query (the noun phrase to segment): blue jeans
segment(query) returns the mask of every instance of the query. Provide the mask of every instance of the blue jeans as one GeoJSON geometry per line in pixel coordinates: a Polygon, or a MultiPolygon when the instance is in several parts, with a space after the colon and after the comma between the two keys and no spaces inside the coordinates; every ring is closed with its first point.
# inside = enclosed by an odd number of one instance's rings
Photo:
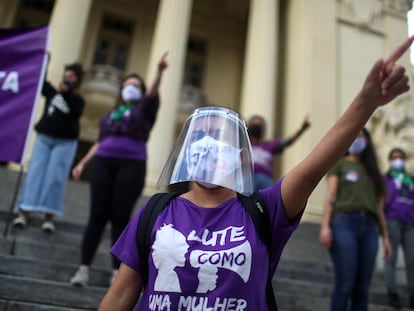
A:
{"type": "Polygon", "coordinates": [[[358,212],[342,212],[336,213],[332,216],[331,225],[333,241],[330,253],[333,264],[335,276],[335,283],[331,301],[331,311],[343,311],[347,310],[348,302],[351,301],[351,310],[356,311],[363,311],[368,310],[369,289],[376,263],[376,258],[378,250],[378,237],[377,226],[374,215],[358,212]]]}
{"type": "Polygon", "coordinates": [[[272,177],[264,173],[255,173],[254,176],[254,191],[261,190],[259,189],[264,189],[270,187],[274,184],[274,181],[272,177]]]}
{"type": "Polygon", "coordinates": [[[78,143],[76,139],[67,139],[55,138],[42,134],[38,134],[35,141],[24,185],[19,198],[17,206],[19,210],[30,212],[42,212],[60,216],[63,212],[63,199],[64,193],[72,163],[75,155],[78,143]]]}
{"type": "Polygon", "coordinates": [[[401,245],[403,249],[407,283],[411,295],[414,295],[414,225],[405,224],[396,220],[388,219],[387,224],[388,231],[392,248],[392,254],[390,258],[385,261],[384,270],[384,276],[387,289],[392,291],[396,291],[397,287],[395,273],[399,246],[401,245]]]}

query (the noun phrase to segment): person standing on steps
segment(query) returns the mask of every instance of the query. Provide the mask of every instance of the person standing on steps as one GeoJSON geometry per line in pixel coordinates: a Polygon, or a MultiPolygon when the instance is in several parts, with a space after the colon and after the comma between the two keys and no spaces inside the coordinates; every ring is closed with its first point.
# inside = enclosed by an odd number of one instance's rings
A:
{"type": "Polygon", "coordinates": [[[367,310],[369,299],[369,290],[376,263],[378,248],[378,232],[382,234],[384,247],[384,258],[388,258],[391,253],[391,248],[386,225],[384,210],[384,202],[386,191],[382,176],[378,166],[375,150],[369,132],[364,128],[348,149],[345,156],[327,173],[327,190],[324,207],[324,211],[320,234],[320,241],[329,251],[334,266],[335,282],[331,300],[331,311],[345,311],[350,302],[352,310],[367,310]]]}
{"type": "Polygon", "coordinates": [[[303,121],[301,127],[294,134],[289,137],[284,139],[278,138],[274,138],[270,140],[264,140],[266,129],[265,119],[261,116],[255,115],[249,118],[247,125],[250,141],[251,141],[254,159],[254,187],[255,191],[269,187],[274,184],[275,179],[273,173],[274,159],[275,155],[280,154],[288,147],[292,145],[309,127],[310,123],[307,116],[303,121]]]}
{"type": "MultiPolygon", "coordinates": [[[[137,74],[130,74],[123,79],[118,98],[115,108],[100,120],[99,142],[95,143],[86,154],[72,170],[74,179],[79,179],[86,163],[93,157],[92,167],[90,180],[91,204],[89,219],[83,237],[81,248],[81,264],[75,274],[70,280],[71,285],[85,286],[89,280],[90,266],[97,249],[107,222],[111,222],[111,239],[114,244],[130,219],[130,215],[143,189],[145,183],[147,150],[146,144],[156,119],[160,103],[158,91],[164,71],[168,66],[165,53],[159,61],[155,79],[147,91],[144,80],[137,74]]],[[[120,263],[117,258],[113,258],[111,283],[116,276],[120,263]]]]}
{"type": "Polygon", "coordinates": [[[393,148],[388,154],[389,167],[387,172],[384,176],[387,190],[387,198],[385,204],[385,213],[387,221],[387,225],[392,249],[392,256],[386,260],[384,266],[384,278],[387,289],[390,307],[401,308],[402,306],[399,295],[397,291],[396,276],[396,268],[398,256],[398,249],[401,244],[404,256],[406,277],[409,294],[409,307],[414,310],[414,177],[408,174],[406,170],[406,162],[407,156],[405,151],[400,148],[393,148]]]}
{"type": "Polygon", "coordinates": [[[65,66],[62,80],[57,88],[45,80],[42,90],[42,94],[46,99],[43,113],[41,118],[35,127],[37,133],[25,181],[17,205],[18,215],[12,222],[15,227],[27,227],[30,212],[39,212],[45,214],[45,219],[41,226],[45,232],[55,232],[54,217],[63,215],[63,198],[72,163],[77,149],[80,127],[79,120],[83,112],[85,104],[84,98],[78,93],[84,74],[82,67],[78,62],[65,66]]]}
{"type": "Polygon", "coordinates": [[[411,45],[414,40],[414,36],[409,38],[386,59],[379,59],[370,70],[353,102],[305,159],[269,188],[259,190],[269,217],[271,244],[268,249],[261,239],[252,219],[244,208],[237,193],[248,195],[253,194],[253,159],[245,123],[235,111],[219,107],[200,107],[188,118],[162,171],[158,185],[162,186],[187,181],[191,181],[191,189],[169,201],[157,218],[150,233],[151,245],[148,256],[139,252],[136,242],[137,226],[145,206],[132,219],[111,250],[112,254],[122,261],[117,277],[99,305],[98,311],[109,311],[132,310],[138,301],[137,310],[176,310],[194,308],[214,309],[224,305],[240,310],[270,311],[266,298],[266,287],[269,277],[273,277],[284,247],[299,223],[310,195],[326,173],[345,153],[376,109],[388,103],[409,90],[409,80],[404,68],[395,63],[411,45]]]}

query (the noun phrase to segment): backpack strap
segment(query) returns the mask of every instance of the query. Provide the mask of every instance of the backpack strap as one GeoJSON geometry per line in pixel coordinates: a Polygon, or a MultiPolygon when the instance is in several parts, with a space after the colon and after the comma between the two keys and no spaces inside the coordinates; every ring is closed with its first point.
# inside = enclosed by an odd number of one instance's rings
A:
{"type": "MultiPolygon", "coordinates": [[[[268,212],[261,195],[257,190],[250,196],[246,196],[238,193],[238,197],[241,202],[243,206],[250,216],[253,222],[261,240],[264,242],[267,248],[269,256],[269,270],[270,268],[270,260],[271,238],[271,229],[268,212]]],[[[269,311],[277,311],[278,309],[276,301],[272,284],[272,276],[269,274],[266,286],[266,298],[269,309],[269,311]]]]}
{"type": "Polygon", "coordinates": [[[259,192],[255,191],[252,195],[248,196],[243,195],[238,192],[238,197],[244,207],[252,219],[261,240],[265,243],[266,247],[270,250],[271,244],[271,229],[270,225],[268,212],[266,208],[262,197],[259,192]]]}
{"type": "Polygon", "coordinates": [[[141,270],[141,274],[144,286],[145,287],[147,283],[149,270],[148,263],[149,255],[152,243],[151,238],[151,233],[154,226],[156,220],[158,216],[161,212],[166,206],[170,200],[177,196],[181,194],[180,192],[168,192],[166,193],[157,193],[150,197],[138,223],[136,235],[136,242],[142,266],[141,270]]]}

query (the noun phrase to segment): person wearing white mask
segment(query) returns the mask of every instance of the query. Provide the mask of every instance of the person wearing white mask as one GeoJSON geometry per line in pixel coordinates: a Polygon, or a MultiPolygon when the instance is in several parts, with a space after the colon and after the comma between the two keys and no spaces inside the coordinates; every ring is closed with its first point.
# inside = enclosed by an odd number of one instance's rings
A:
{"type": "MultiPolygon", "coordinates": [[[[113,110],[100,119],[99,141],[93,145],[87,153],[72,170],[72,175],[75,180],[79,180],[86,164],[93,158],[90,180],[91,198],[91,206],[89,218],[83,237],[81,248],[81,264],[74,276],[70,279],[70,284],[78,286],[85,286],[89,280],[90,267],[107,223],[111,222],[111,236],[112,242],[116,241],[129,221],[133,208],[143,189],[145,183],[147,152],[146,144],[151,130],[155,122],[160,105],[158,91],[163,73],[168,66],[165,53],[159,61],[155,79],[147,91],[144,80],[137,74],[129,74],[123,79],[117,101],[113,110]]],[[[116,277],[120,263],[119,259],[113,258],[112,264],[113,272],[109,283],[116,277]]]]}
{"type": "Polygon", "coordinates": [[[331,310],[347,310],[348,302],[352,305],[351,310],[367,310],[370,284],[375,267],[376,258],[378,251],[378,231],[383,237],[384,258],[388,258],[392,254],[384,212],[385,187],[382,175],[378,167],[376,153],[368,131],[364,128],[350,146],[344,157],[337,162],[327,173],[327,190],[324,205],[324,212],[320,232],[320,241],[329,251],[333,265],[335,278],[334,286],[331,297],[331,310]]]}
{"type": "Polygon", "coordinates": [[[389,153],[388,157],[389,163],[389,168],[387,172],[384,176],[387,192],[387,198],[385,204],[385,212],[392,251],[391,257],[385,261],[384,268],[384,277],[390,306],[397,308],[401,308],[402,306],[397,289],[396,276],[396,268],[398,249],[401,244],[404,255],[406,278],[409,294],[409,307],[414,310],[414,186],[413,177],[406,170],[406,162],[407,156],[405,151],[400,148],[393,148],[389,153]]]}

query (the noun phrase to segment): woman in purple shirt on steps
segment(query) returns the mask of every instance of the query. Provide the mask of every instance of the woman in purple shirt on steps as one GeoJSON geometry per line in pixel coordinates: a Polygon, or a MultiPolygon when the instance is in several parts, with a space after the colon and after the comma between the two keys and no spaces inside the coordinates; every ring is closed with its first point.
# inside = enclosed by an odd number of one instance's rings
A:
{"type": "Polygon", "coordinates": [[[400,296],[397,292],[396,275],[396,269],[398,249],[401,244],[404,253],[406,278],[408,284],[409,296],[409,307],[414,310],[414,177],[407,173],[405,166],[407,156],[404,150],[400,148],[394,148],[389,153],[388,159],[389,161],[389,168],[387,174],[384,176],[387,190],[387,198],[385,204],[385,213],[387,221],[388,232],[392,249],[392,256],[386,260],[384,266],[384,276],[390,305],[396,308],[401,308],[400,296]]]}
{"type": "MultiPolygon", "coordinates": [[[[141,194],[145,182],[147,153],[146,144],[151,130],[155,122],[159,106],[159,100],[158,91],[163,72],[167,67],[166,52],[161,58],[158,64],[158,69],[154,81],[147,91],[143,78],[136,74],[130,74],[123,79],[117,104],[114,109],[100,120],[99,142],[95,143],[88,152],[73,169],[72,174],[75,179],[79,179],[82,173],[85,164],[93,157],[93,163],[90,181],[91,199],[91,207],[88,223],[84,233],[81,248],[81,264],[74,276],[70,280],[70,284],[78,286],[85,286],[89,279],[90,266],[97,249],[107,222],[111,222],[111,233],[112,243],[116,241],[130,220],[130,215],[137,200],[141,194]]],[[[110,284],[118,272],[120,262],[117,258],[113,258],[112,265],[113,270],[110,284]]]]}

